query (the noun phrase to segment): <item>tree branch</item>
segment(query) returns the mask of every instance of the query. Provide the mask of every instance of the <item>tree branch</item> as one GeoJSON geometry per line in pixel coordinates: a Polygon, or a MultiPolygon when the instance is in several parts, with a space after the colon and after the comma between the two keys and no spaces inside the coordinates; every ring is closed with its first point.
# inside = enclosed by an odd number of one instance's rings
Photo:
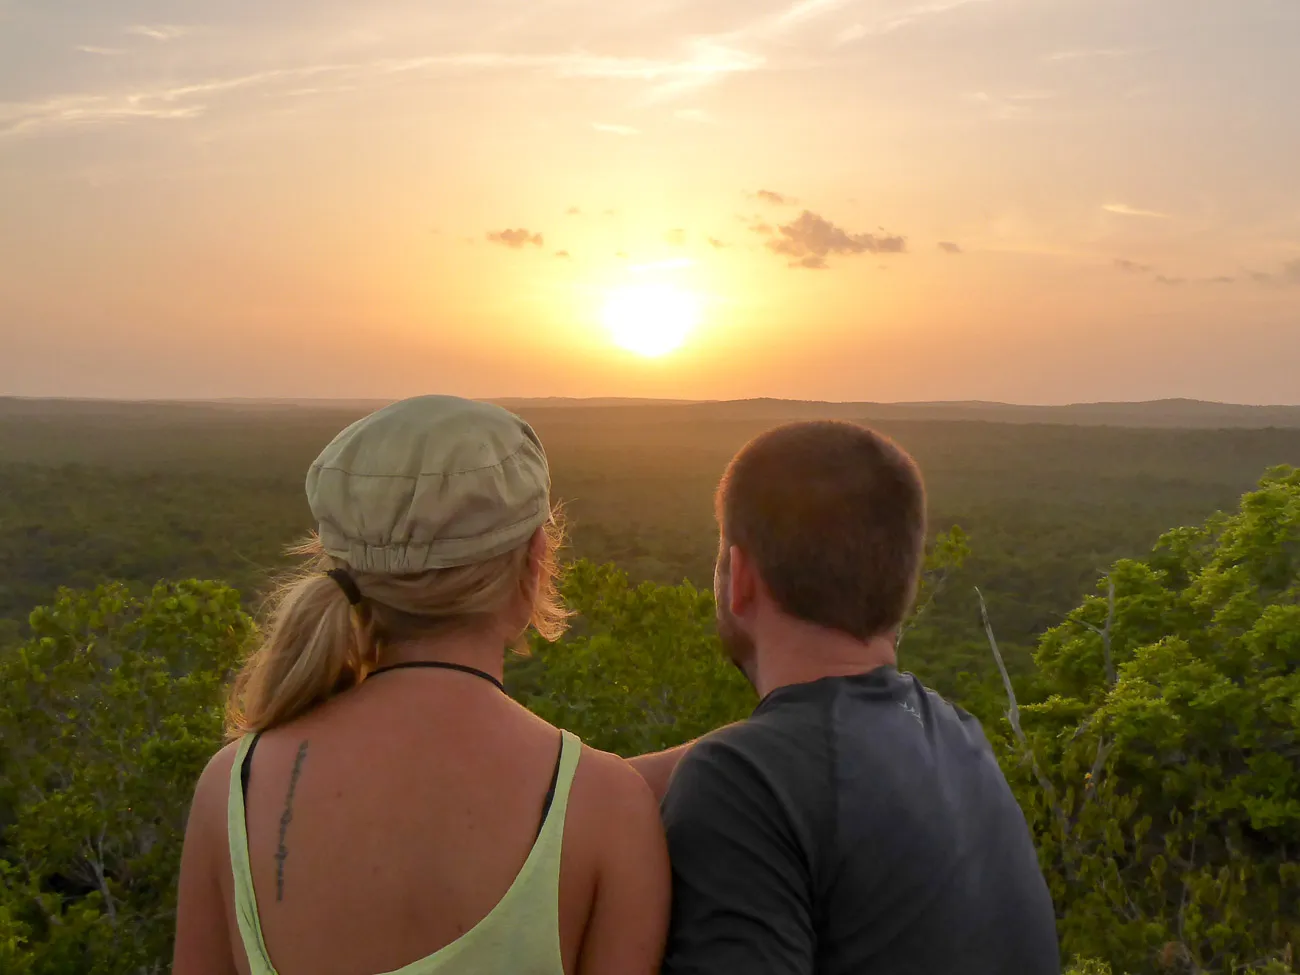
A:
{"type": "Polygon", "coordinates": [[[1008,700],[1007,717],[1017,740],[1029,760],[1032,772],[1041,787],[1062,831],[1062,842],[1066,841],[1070,833],[1069,822],[1057,800],[1054,787],[1040,769],[1034,752],[1021,726],[1019,709],[1010,677],[996,640],[989,616],[985,600],[979,587],[975,587],[980,607],[981,618],[990,647],[1001,675],[1008,700]]]}
{"type": "Polygon", "coordinates": [[[106,829],[102,827],[95,848],[89,857],[98,887],[103,897],[106,911],[110,922],[115,926],[117,918],[116,904],[107,883],[103,859],[103,842],[106,829]]]}

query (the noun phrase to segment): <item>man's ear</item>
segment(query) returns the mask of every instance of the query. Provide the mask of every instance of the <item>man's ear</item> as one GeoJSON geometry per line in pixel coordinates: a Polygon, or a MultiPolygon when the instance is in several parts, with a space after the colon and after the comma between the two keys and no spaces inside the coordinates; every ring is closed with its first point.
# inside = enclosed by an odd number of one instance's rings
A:
{"type": "Polygon", "coordinates": [[[731,614],[737,617],[743,617],[752,610],[758,593],[759,579],[753,562],[741,548],[733,545],[729,550],[730,571],[726,596],[731,614]]]}

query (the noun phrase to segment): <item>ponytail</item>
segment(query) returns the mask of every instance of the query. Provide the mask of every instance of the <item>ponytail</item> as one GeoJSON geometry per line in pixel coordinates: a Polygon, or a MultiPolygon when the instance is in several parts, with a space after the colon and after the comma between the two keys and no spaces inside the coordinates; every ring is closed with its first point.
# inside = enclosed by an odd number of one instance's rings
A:
{"type": "Polygon", "coordinates": [[[354,608],[342,588],[327,573],[335,564],[321,553],[314,539],[294,551],[312,556],[304,567],[281,583],[270,599],[268,618],[260,645],[254,650],[236,677],[227,708],[226,733],[231,739],[286,723],[339,692],[357,684],[372,665],[376,650],[363,607],[354,608]]]}
{"type": "MultiPolygon", "coordinates": [[[[544,545],[540,559],[534,564],[531,540],[513,550],[480,563],[407,575],[350,572],[343,585],[328,574],[344,565],[327,555],[314,535],[288,553],[306,559],[301,568],[288,576],[271,595],[261,641],[235,679],[226,712],[226,732],[229,739],[286,724],[333,696],[358,685],[377,666],[381,645],[431,636],[467,622],[494,617],[524,593],[531,602],[528,625],[551,642],[563,633],[569,616],[557,591],[557,553],[563,541],[563,526],[557,515],[543,527],[544,545]]],[[[521,632],[516,650],[526,646],[521,632]]]]}

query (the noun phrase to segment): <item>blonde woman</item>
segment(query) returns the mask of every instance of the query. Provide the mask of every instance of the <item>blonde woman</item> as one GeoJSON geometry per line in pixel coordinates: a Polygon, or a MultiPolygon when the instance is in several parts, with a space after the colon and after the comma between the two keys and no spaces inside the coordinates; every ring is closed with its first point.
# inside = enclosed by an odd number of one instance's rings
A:
{"type": "Polygon", "coordinates": [[[658,970],[668,918],[669,866],[656,804],[642,778],[621,759],[583,746],[508,699],[501,686],[504,654],[531,627],[552,638],[566,621],[554,584],[556,535],[549,497],[549,472],[541,444],[527,423],[497,407],[450,397],[420,397],[395,404],[349,426],[327,447],[309,470],[306,489],[319,532],[301,551],[307,565],[278,592],[264,637],[235,682],[228,718],[231,743],[214,757],[198,782],[187,830],[179,890],[174,975],[489,975],[647,975],[658,970]]]}

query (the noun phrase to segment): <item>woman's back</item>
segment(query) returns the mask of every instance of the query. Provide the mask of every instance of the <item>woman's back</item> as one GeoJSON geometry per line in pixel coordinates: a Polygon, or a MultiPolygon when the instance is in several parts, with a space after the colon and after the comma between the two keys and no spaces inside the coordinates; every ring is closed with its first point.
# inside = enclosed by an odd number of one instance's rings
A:
{"type": "Polygon", "coordinates": [[[583,952],[584,938],[600,904],[596,893],[603,873],[608,886],[630,882],[624,905],[604,904],[607,921],[640,910],[644,944],[619,948],[629,959],[657,952],[654,915],[666,909],[657,814],[645,784],[621,760],[583,747],[523,709],[482,678],[456,672],[406,670],[370,677],[363,686],[286,726],[227,747],[212,763],[194,804],[209,843],[230,865],[219,876],[227,930],[222,932],[238,972],[250,975],[378,975],[411,966],[408,975],[496,970],[554,975],[603,970],[599,947],[583,952]],[[240,897],[244,835],[254,898],[240,897]]]}
{"type": "Polygon", "coordinates": [[[565,622],[553,581],[558,538],[549,508],[549,474],[540,444],[525,423],[498,408],[445,397],[424,397],[390,406],[344,430],[313,464],[307,488],[319,533],[299,551],[310,559],[278,592],[263,638],[237,677],[227,721],[234,740],[211,761],[197,786],[182,859],[174,975],[441,975],[501,971],[538,975],[649,974],[658,969],[667,924],[669,880],[666,846],[650,788],[622,759],[586,748],[511,701],[501,687],[505,651],[531,626],[554,640],[565,622]]]}

